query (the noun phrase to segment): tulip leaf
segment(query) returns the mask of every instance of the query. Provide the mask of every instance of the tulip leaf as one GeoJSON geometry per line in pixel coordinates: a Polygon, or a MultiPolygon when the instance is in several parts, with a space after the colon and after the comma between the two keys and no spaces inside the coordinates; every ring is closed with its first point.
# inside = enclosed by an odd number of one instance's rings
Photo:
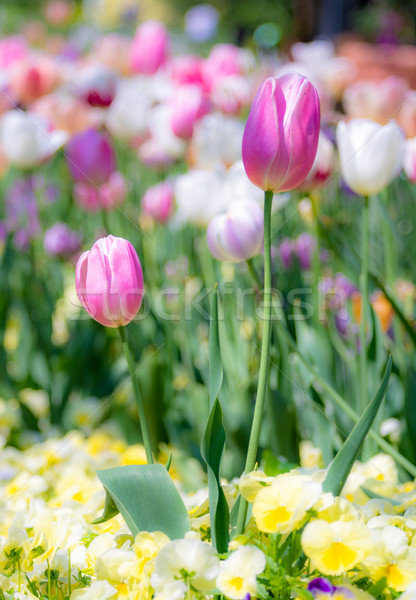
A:
{"type": "Polygon", "coordinates": [[[392,366],[392,359],[389,355],[385,372],[381,383],[376,393],[356,424],[348,437],[330,465],[326,478],[323,484],[323,488],[325,492],[330,492],[336,496],[340,494],[342,490],[363,442],[375,418],[382,401],[385,395],[387,388],[392,366]]]}
{"type": "Polygon", "coordinates": [[[209,379],[210,413],[201,444],[201,453],[207,465],[208,473],[209,501],[212,545],[221,553],[227,552],[229,537],[229,511],[224,492],[221,486],[220,475],[220,464],[225,445],[225,433],[222,416],[222,410],[218,397],[223,378],[219,337],[218,316],[218,293],[216,285],[214,292],[211,307],[211,317],[209,341],[210,368],[209,379]]]}
{"type": "Polygon", "coordinates": [[[392,498],[381,495],[371,490],[364,486],[361,486],[362,491],[371,499],[376,499],[385,501],[389,503],[394,506],[397,506],[401,504],[401,502],[392,498]]]}
{"type": "Polygon", "coordinates": [[[144,465],[129,465],[96,472],[105,489],[107,496],[103,515],[94,522],[103,522],[111,518],[120,512],[134,537],[141,531],[160,531],[164,533],[171,539],[183,538],[190,528],[190,520],[185,506],[180,495],[166,469],[162,464],[148,464],[144,465]]]}

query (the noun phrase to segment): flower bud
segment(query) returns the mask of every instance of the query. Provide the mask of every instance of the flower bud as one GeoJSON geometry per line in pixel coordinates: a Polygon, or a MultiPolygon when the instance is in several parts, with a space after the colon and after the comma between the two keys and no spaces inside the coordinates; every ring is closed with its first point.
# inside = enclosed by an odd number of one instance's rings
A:
{"type": "Polygon", "coordinates": [[[215,216],[208,225],[207,234],[207,238],[208,246],[212,255],[219,260],[234,262],[238,262],[246,260],[257,254],[262,250],[263,244],[263,214],[261,209],[256,202],[237,202],[232,205],[227,213],[215,216]]]}
{"type": "Polygon", "coordinates": [[[143,197],[141,205],[144,213],[151,216],[154,220],[163,224],[169,219],[172,213],[174,205],[174,201],[173,188],[170,182],[162,182],[149,188],[148,188],[143,197]]]}
{"type": "Polygon", "coordinates": [[[83,253],[78,260],[76,267],[76,291],[81,304],[90,316],[102,325],[110,327],[118,327],[127,324],[134,318],[140,307],[143,295],[143,275],[141,265],[135,249],[130,242],[122,238],[116,237],[110,235],[95,242],[91,250],[83,253]]]}
{"type": "Polygon", "coordinates": [[[359,195],[366,196],[377,194],[391,182],[400,172],[402,165],[404,146],[404,136],[398,125],[392,120],[385,127],[366,119],[354,119],[346,123],[341,121],[337,127],[337,141],[339,149],[341,169],[343,177],[349,188],[359,195]]]}
{"type": "Polygon", "coordinates": [[[155,73],[166,61],[169,43],[169,36],[163,24],[157,21],[147,21],[139,26],[135,33],[130,52],[130,62],[131,68],[134,73],[140,73],[150,75],[155,73]]]}
{"type": "Polygon", "coordinates": [[[115,169],[115,160],[114,151],[109,140],[105,135],[94,129],[90,129],[74,136],[67,145],[66,152],[66,158],[72,177],[77,181],[81,181],[90,184],[100,185],[106,182],[115,169]]]}
{"type": "Polygon", "coordinates": [[[317,152],[320,124],[320,113],[318,93],[309,80],[297,73],[287,73],[278,78],[268,78],[259,89],[252,105],[243,136],[242,151],[243,162],[249,179],[256,185],[265,191],[281,192],[290,190],[298,186],[310,171],[317,152]]]}

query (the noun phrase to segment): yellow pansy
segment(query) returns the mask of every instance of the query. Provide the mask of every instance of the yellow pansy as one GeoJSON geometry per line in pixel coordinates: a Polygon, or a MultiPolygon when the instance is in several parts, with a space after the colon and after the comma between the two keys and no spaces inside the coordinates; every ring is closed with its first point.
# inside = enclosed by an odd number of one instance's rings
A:
{"type": "Polygon", "coordinates": [[[348,521],[337,521],[330,523],[321,519],[316,519],[307,524],[302,534],[301,541],[304,552],[311,559],[312,565],[326,575],[339,575],[353,568],[359,563],[371,552],[373,545],[371,533],[364,523],[358,520],[348,521]]]}
{"type": "Polygon", "coordinates": [[[272,533],[278,532],[284,534],[289,533],[295,529],[305,517],[307,512],[318,500],[322,492],[321,484],[312,481],[306,476],[288,473],[277,476],[271,485],[260,490],[256,496],[253,505],[253,513],[257,526],[260,531],[272,533]]]}

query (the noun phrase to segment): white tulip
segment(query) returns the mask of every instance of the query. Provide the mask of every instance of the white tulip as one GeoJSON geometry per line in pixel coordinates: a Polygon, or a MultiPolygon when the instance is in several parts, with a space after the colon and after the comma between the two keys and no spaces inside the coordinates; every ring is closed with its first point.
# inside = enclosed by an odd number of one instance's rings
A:
{"type": "Polygon", "coordinates": [[[0,142],[8,162],[13,165],[22,168],[31,168],[37,166],[45,160],[53,155],[68,139],[68,134],[63,131],[48,131],[47,124],[43,118],[37,115],[21,111],[16,109],[9,111],[3,115],[0,121],[0,142]]]}
{"type": "Polygon", "coordinates": [[[399,173],[402,166],[405,140],[403,132],[395,122],[391,120],[385,127],[367,119],[353,119],[347,123],[339,122],[337,129],[337,141],[339,150],[342,175],[347,185],[356,193],[363,196],[370,196],[378,193],[390,183],[399,173]]]}
{"type": "Polygon", "coordinates": [[[223,192],[223,186],[225,174],[225,170],[219,164],[215,170],[209,170],[195,169],[177,177],[174,186],[174,193],[179,215],[177,219],[202,227],[206,226],[213,216],[225,211],[227,207],[223,192]]]}

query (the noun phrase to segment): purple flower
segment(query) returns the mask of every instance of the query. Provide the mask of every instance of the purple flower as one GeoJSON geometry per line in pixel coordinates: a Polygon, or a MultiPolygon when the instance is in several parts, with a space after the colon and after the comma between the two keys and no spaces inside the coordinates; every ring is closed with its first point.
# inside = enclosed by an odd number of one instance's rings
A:
{"type": "Polygon", "coordinates": [[[81,236],[74,232],[64,223],[56,223],[44,233],[44,246],[45,250],[49,255],[56,256],[68,256],[78,251],[81,244],[81,236]]]}
{"type": "Polygon", "coordinates": [[[7,190],[5,198],[5,212],[6,214],[5,225],[7,232],[14,232],[14,243],[20,249],[26,249],[31,239],[37,236],[40,232],[40,226],[33,178],[29,176],[24,178],[15,180],[7,190]]]}
{"type": "Polygon", "coordinates": [[[306,233],[302,233],[295,242],[295,252],[299,260],[299,263],[302,270],[307,270],[311,269],[312,255],[316,245],[316,241],[310,234],[306,233]]]}
{"type": "Polygon", "coordinates": [[[288,270],[291,268],[293,260],[293,256],[295,249],[295,245],[293,241],[288,238],[284,238],[280,244],[278,250],[280,258],[283,264],[285,269],[288,270]]]}
{"type": "Polygon", "coordinates": [[[324,578],[316,578],[308,583],[307,589],[311,592],[314,597],[320,593],[324,593],[331,594],[335,591],[335,587],[328,579],[324,578]]]}
{"type": "Polygon", "coordinates": [[[202,43],[209,41],[216,36],[219,17],[218,11],[212,6],[208,4],[201,4],[192,7],[185,15],[185,31],[187,35],[193,42],[202,43]]]}

